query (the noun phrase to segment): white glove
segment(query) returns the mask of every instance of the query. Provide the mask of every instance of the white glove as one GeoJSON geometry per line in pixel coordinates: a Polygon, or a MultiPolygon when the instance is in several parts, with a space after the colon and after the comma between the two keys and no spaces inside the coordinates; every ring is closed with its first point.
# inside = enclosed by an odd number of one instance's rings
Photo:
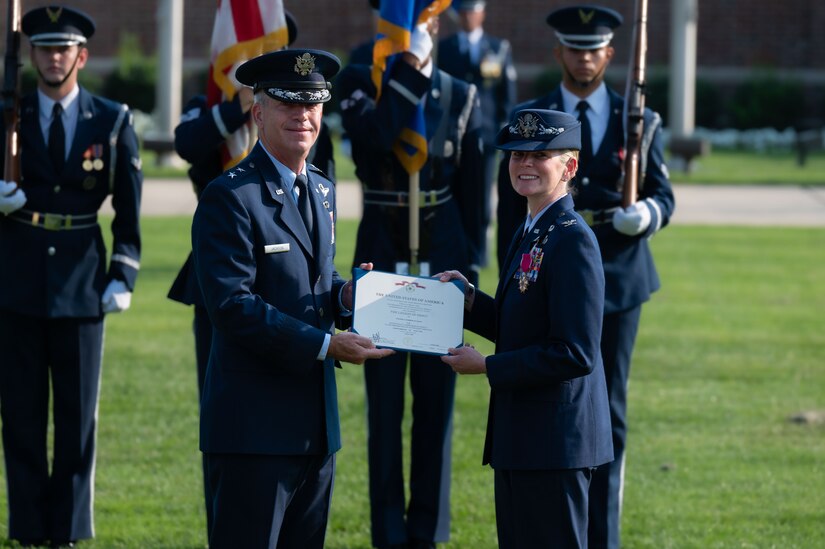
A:
{"type": "Polygon", "coordinates": [[[651,220],[651,213],[649,208],[646,203],[642,201],[633,204],[624,209],[615,210],[612,220],[615,230],[629,236],[634,236],[642,233],[649,227],[651,220]]]}
{"type": "Polygon", "coordinates": [[[103,294],[101,300],[104,313],[121,312],[126,310],[130,307],[132,292],[129,291],[124,282],[114,279],[108,283],[108,285],[103,294]]]}
{"type": "Polygon", "coordinates": [[[427,28],[427,23],[423,23],[416,26],[411,35],[410,47],[408,51],[423,63],[430,57],[433,47],[433,40],[427,28]]]}
{"type": "Polygon", "coordinates": [[[7,182],[3,180],[0,180],[0,213],[7,215],[21,208],[25,205],[27,198],[23,190],[17,186],[15,182],[7,182]]]}

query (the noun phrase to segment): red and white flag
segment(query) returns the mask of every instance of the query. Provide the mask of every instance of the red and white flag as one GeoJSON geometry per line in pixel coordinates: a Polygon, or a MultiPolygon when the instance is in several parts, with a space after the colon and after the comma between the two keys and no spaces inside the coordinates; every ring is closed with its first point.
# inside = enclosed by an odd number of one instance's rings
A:
{"type": "MultiPolygon", "coordinates": [[[[234,77],[235,69],[245,61],[264,53],[281,49],[288,45],[288,33],[282,0],[217,0],[217,9],[211,42],[210,71],[207,87],[207,102],[210,107],[233,98],[241,86],[234,77]]],[[[227,138],[223,152],[223,162],[225,169],[233,166],[246,156],[251,148],[255,134],[253,122],[249,122],[231,134],[222,129],[227,138]]]]}

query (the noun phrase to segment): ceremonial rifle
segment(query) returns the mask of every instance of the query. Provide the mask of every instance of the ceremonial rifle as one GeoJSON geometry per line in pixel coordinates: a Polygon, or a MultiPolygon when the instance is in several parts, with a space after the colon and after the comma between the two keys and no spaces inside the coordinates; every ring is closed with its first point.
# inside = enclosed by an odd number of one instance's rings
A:
{"type": "Polygon", "coordinates": [[[21,65],[19,60],[20,48],[20,21],[21,13],[20,0],[9,0],[7,16],[7,31],[4,67],[4,83],[2,91],[6,141],[3,179],[8,182],[20,182],[19,119],[19,102],[20,92],[19,69],[21,65]]]}
{"type": "Polygon", "coordinates": [[[633,43],[634,47],[629,69],[625,93],[624,115],[625,133],[624,181],[622,193],[622,206],[627,207],[636,202],[638,192],[640,159],[642,139],[644,128],[644,112],[645,104],[644,89],[646,85],[647,21],[647,0],[637,0],[635,6],[634,37],[633,43]]]}

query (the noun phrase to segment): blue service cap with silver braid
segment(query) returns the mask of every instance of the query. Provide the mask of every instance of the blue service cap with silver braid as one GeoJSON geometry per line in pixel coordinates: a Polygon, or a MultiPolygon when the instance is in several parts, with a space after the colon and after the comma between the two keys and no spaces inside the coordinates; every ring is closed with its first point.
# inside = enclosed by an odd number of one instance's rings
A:
{"type": "Polygon", "coordinates": [[[578,119],[567,113],[552,110],[530,109],[523,109],[515,113],[510,123],[501,129],[496,136],[494,144],[497,149],[509,151],[528,151],[581,149],[581,124],[578,119]]]}
{"type": "Polygon", "coordinates": [[[272,98],[286,103],[323,103],[331,100],[331,79],[339,72],[341,65],[340,60],[332,54],[322,50],[302,49],[287,49],[261,55],[246,62],[237,68],[235,75],[239,83],[252,87],[256,91],[263,91],[272,98]]]}

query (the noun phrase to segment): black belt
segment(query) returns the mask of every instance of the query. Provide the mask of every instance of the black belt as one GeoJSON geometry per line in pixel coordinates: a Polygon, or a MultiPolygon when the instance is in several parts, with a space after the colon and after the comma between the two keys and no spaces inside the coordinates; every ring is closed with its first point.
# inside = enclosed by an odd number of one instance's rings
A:
{"type": "MultiPolygon", "coordinates": [[[[386,191],[365,189],[363,193],[364,205],[375,205],[401,207],[407,207],[409,204],[409,192],[386,191]]],[[[419,191],[419,206],[423,208],[436,206],[444,203],[448,201],[452,198],[450,187],[444,187],[437,190],[419,191]]]]}
{"type": "Polygon", "coordinates": [[[606,223],[611,222],[615,211],[620,208],[615,207],[601,210],[577,210],[577,213],[581,216],[590,227],[606,223]]]}
{"type": "Polygon", "coordinates": [[[24,209],[20,209],[8,215],[10,219],[33,226],[55,231],[83,229],[93,227],[97,225],[97,213],[87,214],[62,214],[38,212],[24,209]]]}

